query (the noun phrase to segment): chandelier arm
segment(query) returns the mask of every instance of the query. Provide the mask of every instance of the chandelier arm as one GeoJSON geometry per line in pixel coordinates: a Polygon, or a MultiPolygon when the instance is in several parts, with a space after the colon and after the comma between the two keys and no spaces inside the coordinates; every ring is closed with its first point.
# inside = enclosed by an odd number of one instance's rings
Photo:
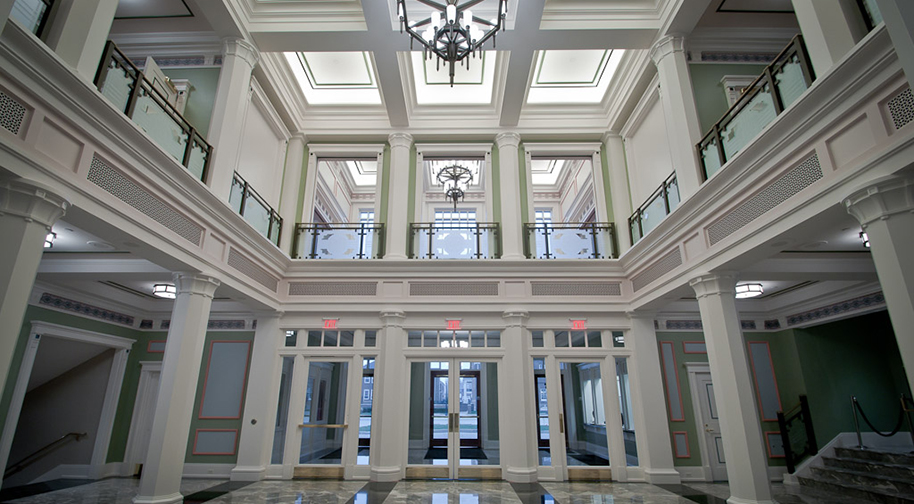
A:
{"type": "Polygon", "coordinates": [[[468,8],[470,8],[484,1],[485,0],[470,0],[461,5],[457,5],[457,9],[462,11],[468,8]]]}

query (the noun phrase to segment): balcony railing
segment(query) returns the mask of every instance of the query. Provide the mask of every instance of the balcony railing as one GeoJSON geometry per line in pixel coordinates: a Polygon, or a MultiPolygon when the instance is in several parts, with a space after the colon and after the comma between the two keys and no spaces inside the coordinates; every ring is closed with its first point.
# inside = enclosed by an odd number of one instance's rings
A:
{"type": "Polygon", "coordinates": [[[857,0],[858,5],[868,31],[872,31],[876,26],[883,22],[883,18],[881,13],[879,10],[875,0],[857,0]]]}
{"type": "Polygon", "coordinates": [[[801,36],[797,35],[766,69],[763,73],[748,86],[737,101],[702,139],[697,147],[705,181],[719,170],[723,165],[751,141],[785,109],[804,93],[814,80],[814,74],[801,36]]]}
{"type": "Polygon", "coordinates": [[[331,224],[317,223],[303,223],[296,226],[295,245],[293,257],[299,259],[377,259],[384,256],[384,223],[335,223],[331,224]]]}
{"type": "Polygon", "coordinates": [[[117,48],[113,42],[108,41],[95,78],[95,83],[100,92],[129,117],[152,138],[155,142],[184,166],[199,180],[204,181],[212,154],[212,147],[146,78],[142,72],[117,48]]]}
{"type": "Polygon", "coordinates": [[[636,243],[656,226],[677,207],[680,200],[677,178],[674,172],[633,214],[628,220],[632,245],[636,243]]]}
{"type": "Polygon", "coordinates": [[[546,259],[603,259],[616,257],[615,250],[615,238],[614,227],[612,223],[592,222],[588,223],[524,223],[526,254],[527,258],[546,259]]]}
{"type": "Polygon", "coordinates": [[[282,225],[282,219],[276,211],[236,172],[233,179],[229,200],[229,205],[249,223],[278,247],[282,225]]]}
{"type": "Polygon", "coordinates": [[[450,224],[428,223],[412,223],[411,227],[410,242],[410,258],[445,259],[486,259],[497,258],[501,256],[499,231],[499,225],[495,223],[456,223],[450,224]]]}
{"type": "Polygon", "coordinates": [[[10,13],[10,17],[18,21],[36,36],[40,37],[43,33],[48,20],[52,5],[52,0],[15,0],[10,13]]]}

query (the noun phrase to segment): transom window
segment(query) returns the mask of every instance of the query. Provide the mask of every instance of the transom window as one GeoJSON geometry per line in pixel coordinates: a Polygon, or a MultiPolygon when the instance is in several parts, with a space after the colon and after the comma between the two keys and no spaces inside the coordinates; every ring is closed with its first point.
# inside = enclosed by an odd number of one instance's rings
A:
{"type": "Polygon", "coordinates": [[[408,331],[408,347],[465,348],[500,347],[500,331],[489,330],[485,331],[480,330],[472,331],[461,330],[457,331],[442,330],[443,331],[429,330],[425,331],[408,331]]]}

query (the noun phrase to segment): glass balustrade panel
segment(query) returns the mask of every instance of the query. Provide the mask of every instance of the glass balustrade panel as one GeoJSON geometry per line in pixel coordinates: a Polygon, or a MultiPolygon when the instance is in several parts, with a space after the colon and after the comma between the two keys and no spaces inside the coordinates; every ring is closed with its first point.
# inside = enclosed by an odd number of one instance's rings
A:
{"type": "MultiPolygon", "coordinates": [[[[361,233],[364,231],[360,229],[318,229],[314,250],[317,259],[356,259],[360,258],[360,247],[367,243],[363,239],[361,233]]],[[[366,258],[371,257],[363,253],[362,258],[366,258]]],[[[370,237],[367,242],[370,249],[370,237]]],[[[364,230],[366,232],[370,234],[371,230],[364,230]]],[[[308,231],[309,235],[316,231],[308,231]]]]}
{"type": "Polygon", "coordinates": [[[707,143],[700,153],[704,166],[706,178],[709,178],[715,174],[721,168],[722,164],[719,153],[716,140],[713,140],[707,143]]]}
{"type": "Polygon", "coordinates": [[[269,208],[267,207],[256,198],[250,195],[245,200],[243,217],[258,231],[265,236],[268,234],[271,216],[269,208]]]}
{"type": "Polygon", "coordinates": [[[42,19],[43,19],[48,6],[43,0],[15,0],[13,4],[12,10],[9,14],[11,18],[15,19],[34,34],[37,34],[41,26],[42,19]]]}
{"type": "Polygon", "coordinates": [[[678,205],[680,201],[680,196],[678,184],[678,179],[673,179],[668,186],[667,192],[670,212],[672,212],[678,205]]]}
{"type": "Polygon", "coordinates": [[[807,88],[805,79],[799,59],[797,55],[793,55],[790,59],[774,76],[775,83],[781,98],[781,103],[785,109],[789,106],[804,93],[807,88]]]}
{"type": "Polygon", "coordinates": [[[572,259],[593,258],[595,255],[595,241],[591,229],[554,229],[551,238],[551,247],[554,258],[565,259],[572,259]]]}
{"type": "Polygon", "coordinates": [[[241,213],[241,209],[244,196],[244,186],[243,182],[236,178],[234,178],[232,184],[229,197],[229,203],[232,209],[237,213],[241,213]]]}
{"type": "Polygon", "coordinates": [[[640,229],[639,221],[641,220],[640,217],[636,217],[629,222],[631,233],[633,243],[635,243],[641,239],[642,235],[640,229]]]}
{"type": "Polygon", "coordinates": [[[192,147],[187,168],[198,180],[203,180],[204,172],[208,155],[207,147],[203,144],[196,142],[195,141],[192,147]]]}
{"type": "Polygon", "coordinates": [[[140,92],[131,118],[162,148],[182,164],[185,150],[188,139],[188,135],[169,113],[153,96],[149,90],[144,87],[140,92]]]}
{"type": "Polygon", "coordinates": [[[721,130],[722,142],[726,158],[730,159],[759,134],[776,116],[773,98],[766,85],[754,95],[749,101],[721,130]]]}
{"type": "Polygon", "coordinates": [[[663,220],[666,216],[666,205],[662,193],[658,193],[646,206],[642,212],[642,217],[641,222],[643,233],[647,234],[663,220]]]}
{"type": "Polygon", "coordinates": [[[134,83],[133,79],[124,68],[119,66],[113,60],[108,63],[109,67],[104,81],[100,83],[100,92],[113,104],[122,112],[125,112],[134,83]]]}
{"type": "Polygon", "coordinates": [[[433,241],[433,248],[434,257],[438,259],[471,259],[476,257],[477,249],[477,242],[476,229],[475,228],[455,229],[437,229],[433,241]]]}

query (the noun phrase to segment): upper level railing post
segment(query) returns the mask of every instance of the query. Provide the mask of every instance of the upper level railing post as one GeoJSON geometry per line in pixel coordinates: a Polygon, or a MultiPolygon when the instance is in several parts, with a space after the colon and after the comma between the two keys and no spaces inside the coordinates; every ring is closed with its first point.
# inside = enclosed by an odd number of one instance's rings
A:
{"type": "Polygon", "coordinates": [[[777,419],[780,431],[780,435],[784,451],[788,473],[793,474],[795,471],[795,465],[794,456],[790,440],[788,429],[788,425],[783,411],[777,411],[777,419]]]}
{"type": "Polygon", "coordinates": [[[182,163],[185,167],[189,166],[191,155],[195,141],[196,134],[196,130],[192,125],[187,132],[188,136],[183,157],[182,163]]]}
{"type": "Polygon", "coordinates": [[[313,259],[317,258],[317,248],[319,229],[319,225],[314,225],[311,230],[312,232],[312,237],[310,250],[309,257],[313,259]]]}
{"type": "Polygon", "coordinates": [[[805,427],[807,436],[807,442],[809,449],[810,455],[816,455],[818,452],[818,447],[814,431],[808,400],[806,395],[800,395],[799,398],[805,427]]]}
{"type": "Polygon", "coordinates": [[[108,62],[113,60],[115,47],[113,41],[108,40],[105,45],[103,52],[95,78],[94,83],[98,89],[105,82],[110,67],[108,62]]]}

